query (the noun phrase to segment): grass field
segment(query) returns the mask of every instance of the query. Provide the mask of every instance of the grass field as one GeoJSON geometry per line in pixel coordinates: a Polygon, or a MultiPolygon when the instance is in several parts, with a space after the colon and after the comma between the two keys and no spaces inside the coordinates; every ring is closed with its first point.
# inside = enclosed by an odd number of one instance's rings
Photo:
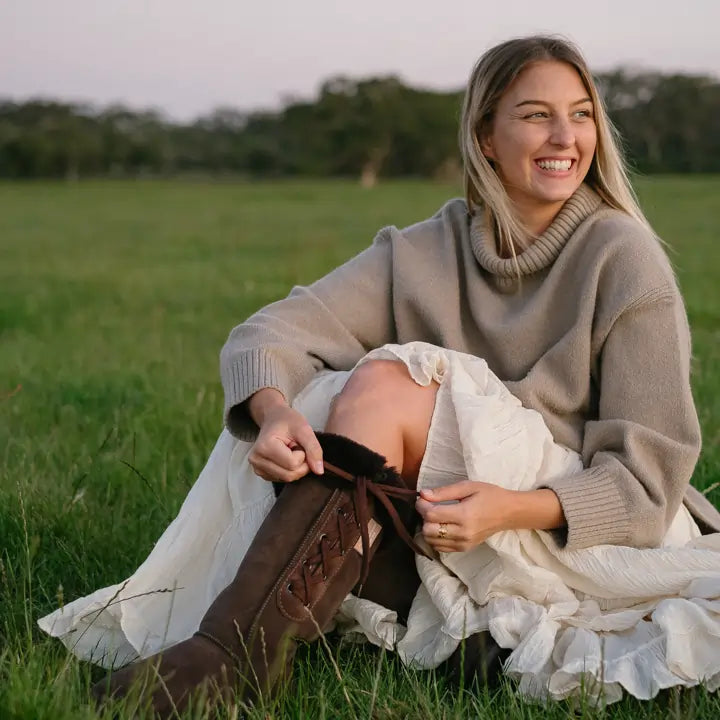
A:
{"type": "MultiPolygon", "coordinates": [[[[342,182],[264,184],[110,183],[0,185],[0,720],[61,720],[104,717],[88,704],[88,686],[103,673],[69,657],[61,645],[38,632],[35,620],[65,601],[125,578],[145,556],[174,514],[205,460],[221,428],[222,397],[218,377],[218,352],[231,328],[258,307],[285,294],[293,284],[309,282],[368,244],[379,227],[388,224],[405,225],[432,214],[457,188],[420,182],[388,183],[370,191],[342,182]]],[[[330,649],[344,680],[339,683],[325,647],[302,651],[294,686],[273,705],[250,711],[253,718],[553,718],[582,717],[647,718],[719,718],[720,699],[701,690],[662,693],[652,702],[625,701],[604,711],[568,704],[541,706],[524,703],[506,685],[498,693],[453,691],[431,673],[410,673],[384,654],[331,642],[330,649]]],[[[694,336],[694,389],[704,433],[704,451],[693,481],[703,490],[720,481],[720,217],[717,211],[720,178],[659,178],[638,183],[643,205],[659,233],[668,242],[686,300],[694,336]]],[[[708,495],[720,507],[720,488],[708,495]]],[[[238,717],[238,708],[229,708],[226,717],[238,717]]]]}

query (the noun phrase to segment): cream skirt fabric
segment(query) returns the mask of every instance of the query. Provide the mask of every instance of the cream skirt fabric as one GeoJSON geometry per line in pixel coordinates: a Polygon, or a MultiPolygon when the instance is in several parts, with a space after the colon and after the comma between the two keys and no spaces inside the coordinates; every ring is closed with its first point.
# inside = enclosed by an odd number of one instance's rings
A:
{"type": "MultiPolygon", "coordinates": [[[[619,700],[624,689],[639,698],[652,698],[662,687],[704,685],[712,691],[720,687],[720,533],[702,537],[685,508],[680,509],[659,549],[600,546],[577,551],[559,550],[546,532],[505,530],[471,551],[441,555],[435,560],[416,558],[422,582],[405,628],[397,623],[394,613],[369,601],[348,595],[336,620],[341,631],[360,634],[372,642],[397,651],[405,662],[421,668],[434,668],[456,649],[464,636],[487,629],[501,646],[512,649],[505,671],[519,681],[519,690],[526,697],[560,699],[583,692],[606,702],[619,700]]],[[[252,539],[274,502],[273,486],[255,476],[246,459],[251,446],[223,432],[180,511],[141,566],[129,579],[72,602],[38,621],[41,628],[64,643],[78,657],[109,667],[146,657],[191,636],[214,597],[230,582],[252,539]]],[[[403,361],[418,384],[440,383],[426,451],[419,476],[419,487],[434,487],[468,478],[516,489],[530,489],[559,474],[573,473],[582,467],[578,455],[555,444],[539,413],[523,408],[479,358],[416,342],[405,345],[389,345],[369,353],[364,359],[391,358],[403,361]]],[[[317,430],[324,426],[330,401],[342,388],[350,372],[321,373],[293,403],[317,430]]]]}

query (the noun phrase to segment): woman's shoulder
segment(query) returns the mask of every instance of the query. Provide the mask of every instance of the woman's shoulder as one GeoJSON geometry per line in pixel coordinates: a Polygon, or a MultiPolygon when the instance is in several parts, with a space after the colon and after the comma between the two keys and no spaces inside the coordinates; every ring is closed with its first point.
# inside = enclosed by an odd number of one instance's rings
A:
{"type": "Polygon", "coordinates": [[[596,266],[601,280],[615,287],[624,287],[637,293],[647,292],[664,288],[671,290],[676,288],[676,278],[668,252],[668,247],[651,228],[625,212],[604,204],[588,219],[581,243],[591,256],[585,260],[596,266]]]}
{"type": "MultiPolygon", "coordinates": [[[[674,317],[676,322],[686,326],[684,303],[665,245],[652,229],[627,213],[604,204],[584,222],[585,227],[578,230],[576,262],[571,270],[574,277],[581,277],[584,293],[593,297],[593,330],[595,341],[600,347],[619,318],[630,312],[637,312],[636,317],[644,316],[644,310],[651,308],[661,308],[662,318],[674,317]]],[[[637,339],[642,343],[645,336],[641,334],[637,339]]]]}
{"type": "Polygon", "coordinates": [[[431,216],[423,220],[401,227],[394,225],[383,227],[377,234],[374,240],[374,245],[383,246],[396,257],[404,259],[411,255],[414,263],[425,262],[437,262],[457,253],[460,246],[468,241],[470,221],[465,200],[457,197],[446,202],[431,216]]]}
{"type": "Polygon", "coordinates": [[[455,238],[468,236],[470,220],[466,202],[463,198],[452,198],[444,203],[433,215],[428,218],[404,227],[398,231],[401,236],[413,244],[428,242],[435,244],[441,239],[450,237],[455,238]]]}

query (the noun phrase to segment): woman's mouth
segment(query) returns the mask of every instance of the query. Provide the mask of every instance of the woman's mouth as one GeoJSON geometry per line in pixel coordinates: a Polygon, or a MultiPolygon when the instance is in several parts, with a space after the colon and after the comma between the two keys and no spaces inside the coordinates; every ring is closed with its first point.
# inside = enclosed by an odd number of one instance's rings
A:
{"type": "Polygon", "coordinates": [[[575,162],[573,159],[539,159],[534,161],[536,166],[541,170],[548,173],[565,173],[569,172],[575,162]]]}

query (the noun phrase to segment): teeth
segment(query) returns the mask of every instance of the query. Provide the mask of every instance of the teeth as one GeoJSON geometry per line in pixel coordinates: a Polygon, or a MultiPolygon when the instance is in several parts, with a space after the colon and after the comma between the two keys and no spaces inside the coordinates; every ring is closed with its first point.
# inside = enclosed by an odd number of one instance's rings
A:
{"type": "Polygon", "coordinates": [[[572,162],[571,160],[540,160],[536,162],[542,169],[558,171],[566,171],[570,169],[572,162]]]}

